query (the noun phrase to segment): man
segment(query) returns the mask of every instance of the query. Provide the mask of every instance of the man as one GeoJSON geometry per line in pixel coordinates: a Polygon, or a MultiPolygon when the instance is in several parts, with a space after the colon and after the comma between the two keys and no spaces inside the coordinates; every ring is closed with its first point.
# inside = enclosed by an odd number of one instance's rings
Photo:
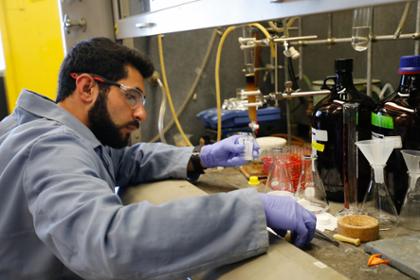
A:
{"type": "Polygon", "coordinates": [[[204,146],[198,158],[191,148],[179,148],[168,145],[144,143],[126,147],[130,133],[146,119],[144,87],[144,79],[152,75],[153,65],[137,52],[103,38],[96,38],[77,44],[65,58],[60,70],[57,103],[27,90],[20,95],[15,111],[0,123],[0,279],[174,279],[264,253],[268,246],[267,225],[280,232],[291,230],[296,244],[302,248],[314,237],[315,217],[290,199],[259,194],[252,189],[183,200],[156,206],[146,202],[123,206],[119,197],[114,192],[115,187],[123,188],[140,182],[170,178],[197,178],[204,167],[231,166],[244,163],[242,156],[243,147],[234,136],[213,145],[204,146]]]}

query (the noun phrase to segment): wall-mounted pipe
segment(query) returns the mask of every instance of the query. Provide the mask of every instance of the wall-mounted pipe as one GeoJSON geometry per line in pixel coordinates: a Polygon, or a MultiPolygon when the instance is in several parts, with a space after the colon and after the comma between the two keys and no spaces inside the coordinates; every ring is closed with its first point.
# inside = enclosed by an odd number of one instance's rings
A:
{"type": "MultiPolygon", "coordinates": [[[[416,18],[416,34],[419,34],[420,32],[420,1],[417,1],[416,18]]],[[[420,49],[420,43],[419,41],[415,41],[415,47],[414,51],[415,55],[419,55],[420,49]]]]}

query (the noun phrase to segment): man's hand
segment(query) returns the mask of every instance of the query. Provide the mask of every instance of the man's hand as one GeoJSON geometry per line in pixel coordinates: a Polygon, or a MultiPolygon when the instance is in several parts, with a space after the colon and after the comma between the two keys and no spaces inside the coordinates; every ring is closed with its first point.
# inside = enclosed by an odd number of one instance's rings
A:
{"type": "MultiPolygon", "coordinates": [[[[241,136],[239,135],[234,135],[214,144],[210,145],[205,145],[201,150],[200,157],[202,165],[206,168],[212,167],[223,166],[227,167],[230,166],[237,166],[242,165],[247,162],[244,158],[244,146],[239,140],[241,136]]],[[[258,157],[259,153],[259,148],[258,144],[254,140],[253,151],[253,156],[254,158],[258,157]]]]}
{"type": "Polygon", "coordinates": [[[260,197],[263,203],[266,217],[267,225],[279,234],[284,235],[288,229],[292,234],[292,242],[298,247],[302,248],[308,245],[314,236],[316,225],[316,217],[296,202],[294,198],[289,196],[280,196],[264,194],[260,194],[260,197]]]}

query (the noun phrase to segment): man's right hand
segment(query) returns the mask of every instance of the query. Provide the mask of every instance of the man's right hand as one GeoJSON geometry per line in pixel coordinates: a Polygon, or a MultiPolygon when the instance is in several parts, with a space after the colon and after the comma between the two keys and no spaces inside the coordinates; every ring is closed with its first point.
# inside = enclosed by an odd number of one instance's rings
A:
{"type": "Polygon", "coordinates": [[[271,228],[278,233],[284,235],[289,229],[292,234],[292,242],[297,246],[301,248],[306,247],[310,242],[314,236],[316,225],[316,217],[310,212],[297,203],[293,197],[285,196],[280,196],[264,194],[259,194],[264,206],[266,218],[267,226],[271,228]]]}

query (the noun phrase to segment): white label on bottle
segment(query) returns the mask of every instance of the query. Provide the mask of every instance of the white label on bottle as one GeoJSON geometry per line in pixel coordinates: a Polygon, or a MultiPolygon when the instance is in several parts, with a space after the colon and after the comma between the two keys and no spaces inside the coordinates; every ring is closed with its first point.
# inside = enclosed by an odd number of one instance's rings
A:
{"type": "Polygon", "coordinates": [[[320,130],[312,128],[312,140],[315,141],[322,141],[327,142],[328,140],[328,134],[327,130],[320,130]]]}

